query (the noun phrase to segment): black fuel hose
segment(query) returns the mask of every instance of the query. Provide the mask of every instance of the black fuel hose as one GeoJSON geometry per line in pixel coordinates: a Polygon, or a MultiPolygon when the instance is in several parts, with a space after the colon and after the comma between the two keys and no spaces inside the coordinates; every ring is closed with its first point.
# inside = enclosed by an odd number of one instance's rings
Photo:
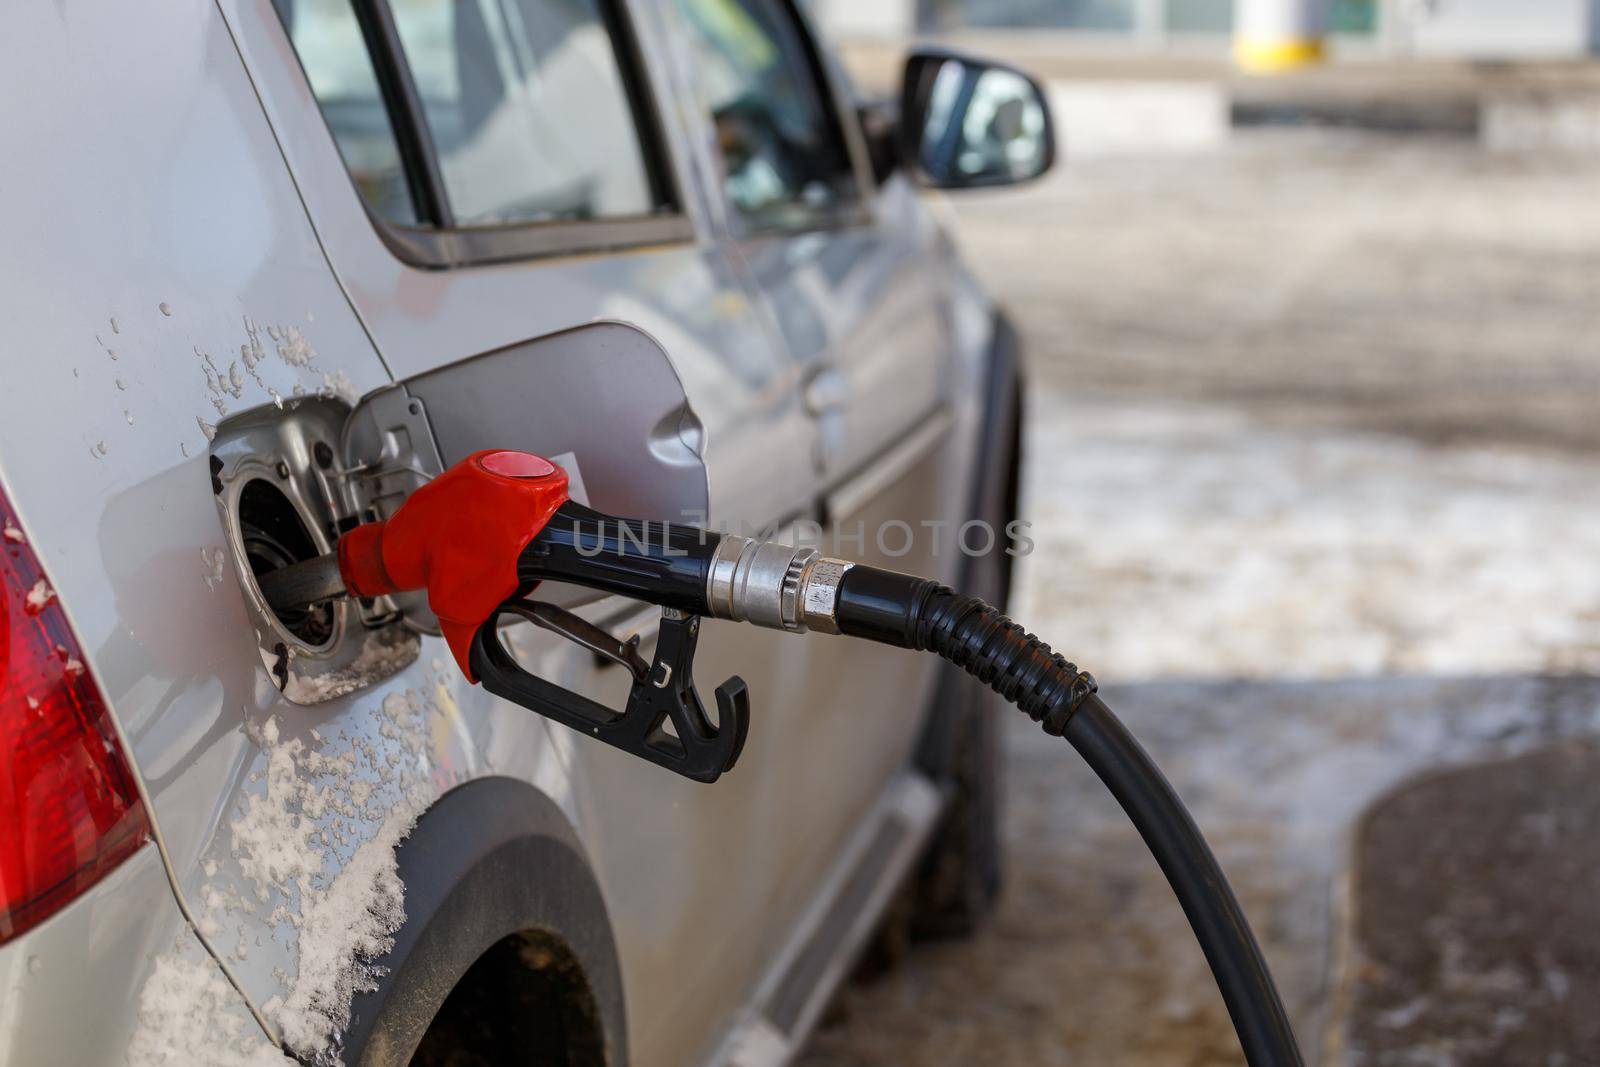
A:
{"type": "Polygon", "coordinates": [[[1188,811],[1160,769],[1096,693],[1095,680],[996,609],[977,598],[958,594],[933,580],[857,565],[845,572],[839,583],[835,615],[840,633],[905,648],[933,652],[971,674],[1041,724],[1047,733],[1067,738],[1105,784],[1133,822],[1171,885],[1206,956],[1250,1067],[1299,1067],[1303,1061],[1280,997],[1257,942],[1221,868],[1188,811]]]}

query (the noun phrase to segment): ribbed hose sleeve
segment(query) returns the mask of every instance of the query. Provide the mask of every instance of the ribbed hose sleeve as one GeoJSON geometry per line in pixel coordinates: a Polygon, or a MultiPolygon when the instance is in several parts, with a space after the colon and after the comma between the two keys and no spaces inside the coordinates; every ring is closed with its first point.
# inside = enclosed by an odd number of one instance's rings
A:
{"type": "Polygon", "coordinates": [[[1097,690],[1094,678],[980,598],[958,594],[936,581],[858,565],[844,574],[838,594],[837,621],[841,633],[921,651],[930,651],[962,668],[1041,724],[1046,732],[1060,737],[1082,701],[1097,690]]]}

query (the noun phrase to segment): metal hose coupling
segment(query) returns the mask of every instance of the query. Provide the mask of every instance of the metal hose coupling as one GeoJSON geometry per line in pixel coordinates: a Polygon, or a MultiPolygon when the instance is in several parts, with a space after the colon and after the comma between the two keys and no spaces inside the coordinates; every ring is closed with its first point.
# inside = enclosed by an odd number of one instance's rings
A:
{"type": "Polygon", "coordinates": [[[712,617],[746,622],[765,627],[796,632],[814,631],[838,634],[837,611],[839,582],[854,565],[847,561],[821,556],[817,550],[731,535],[722,535],[710,565],[706,591],[709,613],[712,617]]]}

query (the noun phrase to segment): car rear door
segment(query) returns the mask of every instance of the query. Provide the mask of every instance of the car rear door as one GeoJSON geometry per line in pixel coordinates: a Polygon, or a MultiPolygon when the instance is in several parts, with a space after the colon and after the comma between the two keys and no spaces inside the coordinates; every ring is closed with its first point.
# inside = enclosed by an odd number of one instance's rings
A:
{"type": "MultiPolygon", "coordinates": [[[[937,270],[944,249],[904,180],[880,191],[869,172],[856,123],[801,12],[787,0],[667,0],[666,9],[677,30],[678,60],[695,92],[704,124],[700,147],[721,191],[716,207],[737,255],[759,286],[768,323],[798,367],[806,413],[817,425],[812,465],[816,517],[824,524],[822,551],[914,573],[941,574],[950,558],[935,552],[935,524],[955,516],[961,479],[941,458],[952,437],[950,332],[937,270]]],[[[805,683],[810,712],[801,728],[783,738],[791,757],[779,770],[786,798],[783,829],[797,845],[791,893],[799,896],[826,871],[842,842],[908,758],[932,675],[923,664],[837,640],[816,637],[808,644],[805,683]]]]}
{"type": "MultiPolygon", "coordinates": [[[[471,358],[603,318],[642,327],[668,351],[697,416],[711,489],[711,524],[768,524],[805,509],[809,500],[813,425],[801,409],[795,367],[764,326],[748,277],[708,234],[707,195],[670,103],[674,88],[659,55],[654,10],[597,0],[409,0],[352,4],[339,0],[225,0],[224,6],[334,271],[396,380],[427,376],[437,391],[471,358]]],[[[772,769],[783,755],[774,731],[755,729],[736,773],[708,789],[552,727],[577,788],[576,815],[616,925],[629,1006],[634,1063],[684,1063],[701,1054],[751,984],[768,915],[763,905],[784,872],[782,845],[765,830],[774,801],[772,769]]],[[[764,724],[798,715],[803,698],[787,677],[782,636],[713,625],[704,632],[697,674],[710,683],[737,672],[749,682],[757,718],[764,724]]],[[[518,639],[531,658],[590,696],[620,706],[618,679],[535,631],[518,639]]],[[[547,400],[536,370],[475,394],[502,418],[547,400]]],[[[494,772],[522,774],[515,744],[490,745],[494,772]]],[[[635,605],[627,617],[601,620],[623,628],[650,625],[635,605]]],[[[636,383],[617,380],[617,403],[636,383]]]]}

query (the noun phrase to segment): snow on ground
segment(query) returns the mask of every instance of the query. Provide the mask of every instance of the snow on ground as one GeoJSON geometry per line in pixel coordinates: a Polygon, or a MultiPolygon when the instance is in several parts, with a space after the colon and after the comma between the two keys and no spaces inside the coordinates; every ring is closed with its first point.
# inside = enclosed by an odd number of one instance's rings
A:
{"type": "Polygon", "coordinates": [[[1036,402],[1026,505],[1037,549],[1019,564],[1019,616],[1107,684],[1166,678],[1316,678],[1408,674],[1450,675],[1595,669],[1600,663],[1600,510],[1592,506],[1597,473],[1590,459],[1507,447],[1433,447],[1399,437],[1262,425],[1242,409],[1107,401],[1070,407],[1047,386],[1036,402]]]}

